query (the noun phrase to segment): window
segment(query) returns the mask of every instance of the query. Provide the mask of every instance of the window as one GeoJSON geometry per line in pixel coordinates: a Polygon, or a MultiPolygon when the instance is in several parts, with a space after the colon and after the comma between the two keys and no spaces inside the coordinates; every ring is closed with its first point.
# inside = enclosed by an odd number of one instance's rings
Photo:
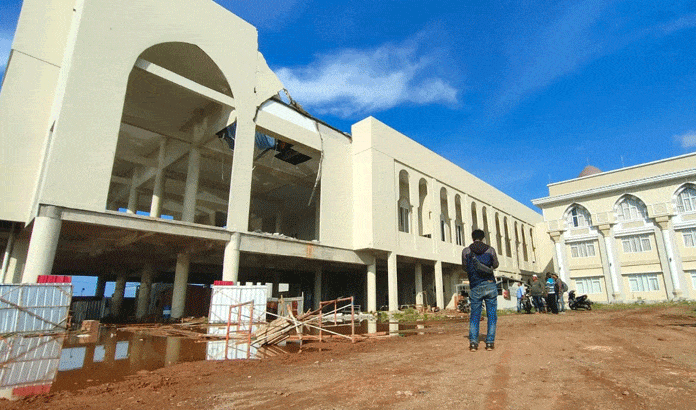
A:
{"type": "Polygon", "coordinates": [[[690,212],[696,211],[696,190],[692,187],[687,187],[680,192],[677,198],[677,209],[679,213],[690,212]]]}
{"type": "Polygon", "coordinates": [[[691,271],[690,274],[692,282],[692,285],[693,289],[696,289],[696,271],[691,271]]]}
{"type": "Polygon", "coordinates": [[[463,225],[462,227],[461,223],[457,223],[456,226],[456,244],[462,246],[463,246],[464,242],[463,241],[463,225]]]}
{"type": "Polygon", "coordinates": [[[586,278],[579,278],[575,279],[576,287],[578,294],[593,294],[602,293],[601,277],[590,277],[586,278]]]}
{"type": "Polygon", "coordinates": [[[643,220],[647,219],[647,212],[645,207],[643,203],[638,199],[634,197],[626,197],[622,202],[618,204],[617,209],[617,216],[618,220],[623,222],[635,220],[643,220]]]}
{"type": "Polygon", "coordinates": [[[622,238],[623,249],[624,253],[633,253],[646,252],[651,250],[651,245],[649,235],[634,235],[628,236],[622,238]]]}
{"type": "Polygon", "coordinates": [[[568,227],[585,227],[591,225],[591,220],[589,212],[585,209],[579,206],[574,206],[567,216],[568,227]]]}
{"type": "Polygon", "coordinates": [[[595,252],[594,241],[587,241],[585,242],[577,242],[571,244],[571,254],[573,258],[584,257],[593,257],[596,255],[595,252]]]}
{"type": "Polygon", "coordinates": [[[686,229],[682,231],[682,233],[684,241],[684,245],[687,247],[696,247],[696,228],[691,228],[693,229],[686,229]]]}
{"type": "Polygon", "coordinates": [[[446,241],[446,221],[443,219],[442,218],[440,222],[441,234],[441,241],[446,241]]]}
{"type": "Polygon", "coordinates": [[[634,275],[628,275],[629,282],[631,291],[635,292],[660,291],[659,282],[656,274],[636,274],[634,275]]]}
{"type": "Polygon", "coordinates": [[[405,206],[401,203],[399,206],[399,231],[408,233],[409,231],[409,207],[405,206]]]}

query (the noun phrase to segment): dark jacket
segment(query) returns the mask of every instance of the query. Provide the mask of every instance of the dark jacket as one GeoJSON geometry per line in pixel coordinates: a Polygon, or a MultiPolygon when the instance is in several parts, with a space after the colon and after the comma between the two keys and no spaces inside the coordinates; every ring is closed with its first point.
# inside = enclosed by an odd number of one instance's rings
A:
{"type": "Polygon", "coordinates": [[[546,292],[545,286],[543,281],[542,283],[542,280],[532,281],[530,289],[530,292],[531,296],[544,296],[546,292]]]}
{"type": "Polygon", "coordinates": [[[478,259],[481,263],[494,269],[498,268],[499,263],[495,249],[481,241],[474,241],[470,246],[465,248],[462,253],[462,266],[468,275],[470,288],[474,288],[483,282],[491,280],[491,276],[484,277],[477,272],[473,272],[468,267],[468,263],[467,258],[469,254],[471,254],[478,259]]]}

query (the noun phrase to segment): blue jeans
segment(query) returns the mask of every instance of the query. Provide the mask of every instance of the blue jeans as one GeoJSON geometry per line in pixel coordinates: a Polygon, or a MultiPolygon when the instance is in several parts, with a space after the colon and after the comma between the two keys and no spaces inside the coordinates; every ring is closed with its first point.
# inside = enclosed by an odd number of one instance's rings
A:
{"type": "Polygon", "coordinates": [[[517,298],[517,312],[519,313],[523,310],[522,303],[522,298],[517,298]]]}
{"type": "Polygon", "coordinates": [[[495,339],[497,316],[497,298],[498,294],[495,282],[485,282],[480,284],[471,290],[469,295],[471,307],[470,313],[469,342],[478,344],[479,340],[479,324],[482,311],[482,305],[485,300],[487,317],[488,318],[487,327],[486,343],[493,343],[495,339]]]}
{"type": "Polygon", "coordinates": [[[558,305],[559,309],[558,310],[562,312],[563,311],[565,311],[565,306],[564,293],[560,293],[558,296],[558,305]]]}

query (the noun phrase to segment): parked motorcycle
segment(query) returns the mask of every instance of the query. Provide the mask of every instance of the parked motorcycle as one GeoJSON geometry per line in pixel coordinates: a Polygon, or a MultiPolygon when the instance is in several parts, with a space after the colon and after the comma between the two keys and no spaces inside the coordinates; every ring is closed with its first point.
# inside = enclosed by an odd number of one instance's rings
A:
{"type": "Polygon", "coordinates": [[[460,296],[459,303],[458,301],[457,307],[458,311],[462,313],[469,313],[470,311],[471,306],[470,305],[470,301],[467,293],[463,292],[460,296]]]}
{"type": "Polygon", "coordinates": [[[576,310],[580,309],[591,310],[592,308],[591,306],[593,302],[589,300],[588,295],[581,295],[576,297],[575,290],[570,290],[568,297],[568,305],[571,310],[576,310]]]}
{"type": "Polygon", "coordinates": [[[531,298],[531,296],[529,293],[525,293],[522,297],[521,303],[522,307],[522,309],[528,314],[532,313],[533,305],[531,298]]]}

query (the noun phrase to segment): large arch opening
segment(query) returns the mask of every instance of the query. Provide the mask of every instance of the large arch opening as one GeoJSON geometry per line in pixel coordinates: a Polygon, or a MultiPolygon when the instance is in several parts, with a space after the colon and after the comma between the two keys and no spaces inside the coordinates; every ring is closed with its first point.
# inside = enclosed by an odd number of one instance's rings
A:
{"type": "Polygon", "coordinates": [[[134,65],[128,79],[111,181],[106,207],[110,209],[210,225],[225,226],[232,159],[232,151],[221,145],[215,133],[225,127],[232,111],[233,96],[229,84],[222,72],[212,59],[196,45],[178,42],[154,45],[141,53],[134,65]]]}

